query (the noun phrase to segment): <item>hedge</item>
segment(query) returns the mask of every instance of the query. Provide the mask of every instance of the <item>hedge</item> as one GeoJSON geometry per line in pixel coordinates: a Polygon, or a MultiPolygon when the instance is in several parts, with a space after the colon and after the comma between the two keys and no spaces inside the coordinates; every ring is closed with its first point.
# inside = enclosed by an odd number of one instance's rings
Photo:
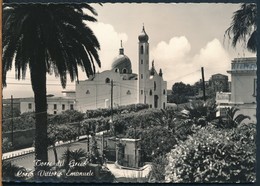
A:
{"type": "MultiPolygon", "coordinates": [[[[137,112],[141,110],[149,108],[149,105],[147,104],[130,104],[132,105],[120,106],[118,107],[113,109],[113,114],[120,114],[133,112],[137,112]]],[[[85,118],[92,118],[103,117],[107,117],[111,116],[111,109],[109,108],[102,108],[104,109],[88,110],[86,112],[85,118]]]]}

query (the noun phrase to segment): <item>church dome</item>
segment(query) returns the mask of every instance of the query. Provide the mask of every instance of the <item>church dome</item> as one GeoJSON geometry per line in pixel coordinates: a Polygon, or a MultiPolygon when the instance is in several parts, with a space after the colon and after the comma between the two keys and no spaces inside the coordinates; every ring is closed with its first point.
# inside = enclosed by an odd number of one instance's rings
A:
{"type": "Polygon", "coordinates": [[[139,41],[142,42],[148,42],[149,38],[145,31],[144,27],[144,25],[141,33],[138,37],[139,41]]]}
{"type": "Polygon", "coordinates": [[[112,70],[115,70],[113,71],[118,72],[122,74],[128,74],[132,73],[132,67],[130,59],[124,54],[124,49],[121,47],[119,51],[119,56],[118,56],[115,58],[113,63],[112,64],[112,70]]]}

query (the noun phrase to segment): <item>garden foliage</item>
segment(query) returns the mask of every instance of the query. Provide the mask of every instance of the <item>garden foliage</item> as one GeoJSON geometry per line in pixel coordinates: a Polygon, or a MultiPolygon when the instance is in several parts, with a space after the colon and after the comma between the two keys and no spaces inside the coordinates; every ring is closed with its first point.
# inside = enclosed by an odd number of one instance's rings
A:
{"type": "Polygon", "coordinates": [[[215,127],[211,126],[204,127],[196,133],[191,136],[186,140],[179,143],[168,155],[169,164],[166,168],[166,182],[197,182],[201,183],[210,182],[240,183],[249,182],[254,182],[256,178],[256,170],[255,166],[256,160],[256,129],[254,124],[247,125],[243,124],[236,129],[231,130],[229,129],[216,129],[215,127]]]}
{"type": "MultiPolygon", "coordinates": [[[[133,112],[137,112],[141,110],[149,108],[149,105],[145,104],[138,103],[140,104],[133,104],[124,106],[120,106],[116,108],[113,108],[113,114],[120,114],[133,112]]],[[[94,118],[101,117],[106,117],[111,116],[112,113],[110,108],[101,108],[103,109],[90,110],[86,111],[85,119],[86,118],[94,118]]]]}

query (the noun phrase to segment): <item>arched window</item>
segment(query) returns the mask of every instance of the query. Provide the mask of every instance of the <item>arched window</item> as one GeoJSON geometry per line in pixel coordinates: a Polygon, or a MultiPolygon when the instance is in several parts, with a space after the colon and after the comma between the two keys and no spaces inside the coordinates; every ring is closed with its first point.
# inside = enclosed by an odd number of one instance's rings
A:
{"type": "Polygon", "coordinates": [[[163,95],[167,94],[166,93],[165,88],[163,91],[163,95]]]}
{"type": "Polygon", "coordinates": [[[122,72],[123,73],[127,73],[127,69],[124,68],[122,72]]]}
{"type": "Polygon", "coordinates": [[[144,52],[144,47],[142,45],[140,48],[140,53],[143,54],[144,52]]]}
{"type": "Polygon", "coordinates": [[[151,89],[149,93],[150,95],[151,97],[152,95],[152,91],[151,89]]]}
{"type": "Polygon", "coordinates": [[[119,72],[119,69],[117,68],[116,67],[115,72],[119,72]]]}
{"type": "Polygon", "coordinates": [[[156,89],[156,81],[154,81],[154,92],[156,89]]]}
{"type": "Polygon", "coordinates": [[[131,91],[129,89],[126,94],[129,95],[131,94],[131,91]]]}
{"type": "Polygon", "coordinates": [[[106,78],[105,83],[110,83],[110,79],[108,78],[106,78]]]}

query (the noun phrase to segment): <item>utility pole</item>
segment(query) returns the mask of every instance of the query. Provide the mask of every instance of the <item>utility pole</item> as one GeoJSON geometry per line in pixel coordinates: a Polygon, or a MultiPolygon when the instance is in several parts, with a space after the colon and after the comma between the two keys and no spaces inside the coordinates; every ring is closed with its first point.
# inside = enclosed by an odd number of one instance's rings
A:
{"type": "Polygon", "coordinates": [[[146,90],[144,90],[144,104],[146,104],[146,90]]]}
{"type": "Polygon", "coordinates": [[[202,82],[203,94],[203,100],[206,101],[205,89],[205,85],[204,74],[204,69],[205,68],[201,67],[202,78],[202,82]]]}
{"type": "Polygon", "coordinates": [[[14,130],[13,132],[14,129],[13,124],[13,95],[11,95],[11,139],[12,149],[14,145],[14,143],[13,138],[14,140],[13,134],[14,130]]]}
{"type": "MultiPolygon", "coordinates": [[[[111,80],[111,125],[113,125],[113,89],[114,83],[113,85],[113,80],[111,80]]],[[[114,125],[114,134],[116,137],[115,127],[114,125]]],[[[111,127],[112,129],[112,126],[111,127]]]]}

